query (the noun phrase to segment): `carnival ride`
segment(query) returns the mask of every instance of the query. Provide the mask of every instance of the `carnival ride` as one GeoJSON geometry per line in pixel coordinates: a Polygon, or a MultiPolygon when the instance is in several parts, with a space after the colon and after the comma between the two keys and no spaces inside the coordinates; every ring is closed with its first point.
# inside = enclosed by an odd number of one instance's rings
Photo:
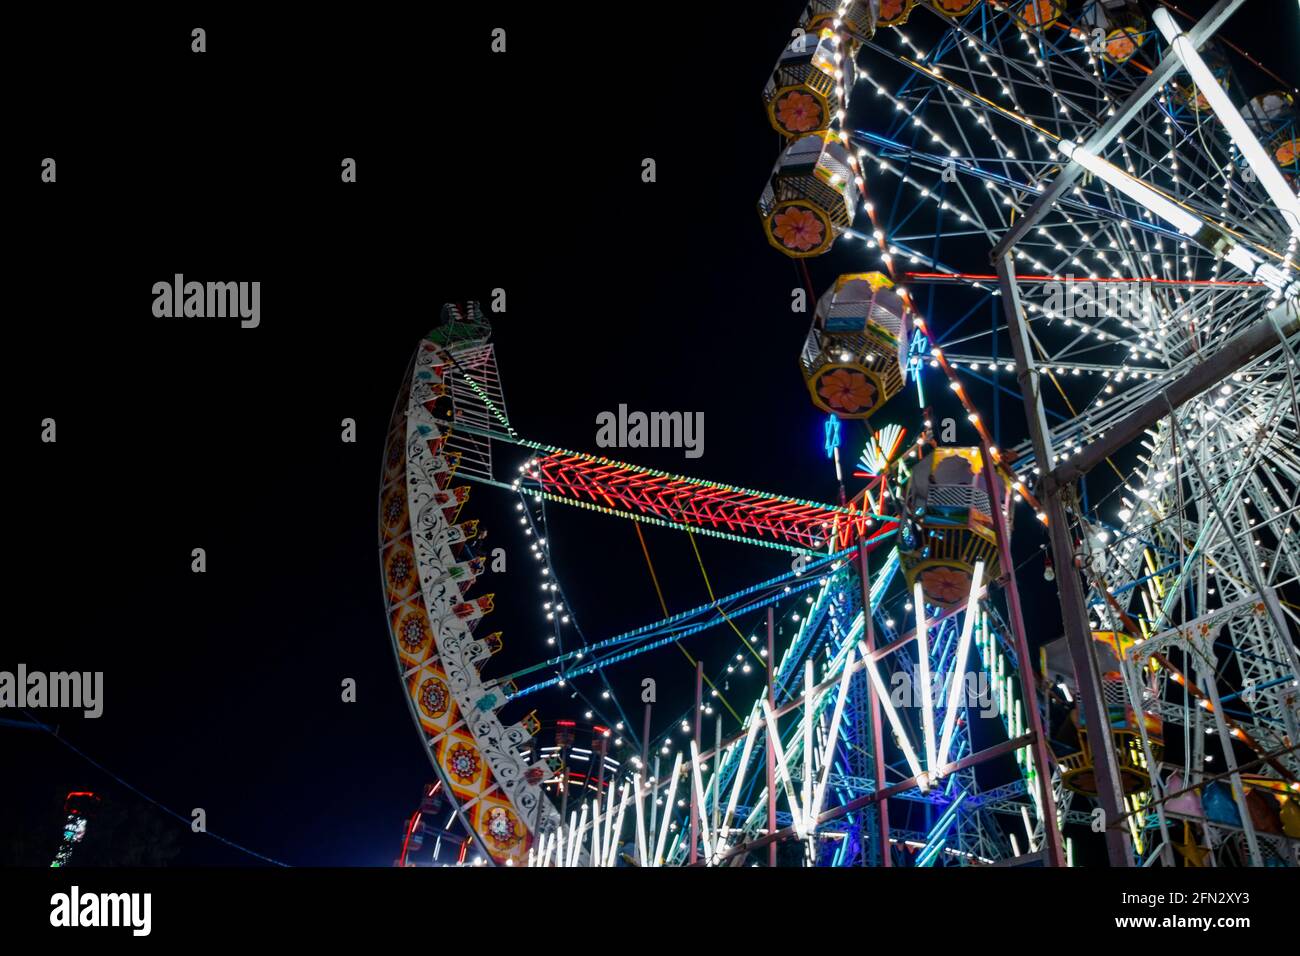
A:
{"type": "Polygon", "coordinates": [[[485,860],[508,865],[777,865],[833,865],[1073,865],[1075,834],[1096,832],[1111,866],[1300,864],[1300,714],[1297,370],[1300,212],[1294,92],[1231,95],[1268,69],[1230,44],[1206,45],[1244,0],[1221,0],[1198,22],[1161,3],[1047,0],[812,0],[762,95],[782,148],[757,207],[768,242],[792,259],[817,303],[800,363],[813,403],[827,413],[827,447],[842,493],[834,506],[676,475],[525,440],[510,425],[486,319],[476,306],[451,307],[417,350],[394,412],[385,454],[380,545],[394,646],[416,722],[453,811],[485,860]],[[550,502],[801,555],[790,572],[665,619],[595,642],[582,635],[550,561],[545,509],[550,502]],[[539,567],[548,623],[546,658],[495,679],[480,674],[502,638],[475,635],[495,596],[466,597],[485,564],[457,477],[510,491],[539,567]],[[745,649],[725,666],[765,669],[767,685],[724,735],[715,678],[695,659],[695,705],[666,723],[689,737],[687,750],[630,718],[606,673],[621,662],[716,626],[730,626],[745,649]],[[542,749],[535,713],[503,726],[500,708],[546,688],[579,686],[603,741],[596,775],[574,768],[572,737],[557,724],[556,746],[542,749]],[[1011,526],[1048,540],[1036,562],[1056,584],[1064,629],[1025,626],[1011,526]],[[826,278],[819,298],[807,263],[836,246],[859,270],[826,278]],[[843,475],[841,422],[865,421],[864,449],[851,476],[843,475]],[[787,647],[774,644],[775,608],[799,624],[787,647]],[[516,475],[499,475],[501,445],[527,454],[516,475]],[[1001,407],[1007,397],[1024,404],[1025,427],[1013,427],[1001,407]],[[965,417],[945,424],[936,413],[952,406],[965,417]]]}

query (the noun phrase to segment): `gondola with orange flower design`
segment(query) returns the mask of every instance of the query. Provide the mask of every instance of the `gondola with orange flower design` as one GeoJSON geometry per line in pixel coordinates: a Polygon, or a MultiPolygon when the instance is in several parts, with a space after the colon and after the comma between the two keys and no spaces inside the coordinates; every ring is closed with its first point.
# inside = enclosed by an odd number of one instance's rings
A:
{"type": "Polygon", "coordinates": [[[894,27],[906,23],[917,0],[880,0],[877,27],[894,27]]]}
{"type": "Polygon", "coordinates": [[[903,390],[906,347],[911,337],[911,315],[889,279],[877,272],[841,275],[817,303],[813,321],[801,355],[802,373],[815,406],[844,419],[865,419],[903,390]]]}
{"type": "Polygon", "coordinates": [[[955,19],[967,16],[982,0],[930,0],[930,6],[936,13],[955,19]]]}
{"type": "Polygon", "coordinates": [[[1006,6],[1010,7],[1012,19],[1021,30],[1045,30],[1057,24],[1066,11],[1066,0],[1016,0],[1006,6]]]}
{"type": "Polygon", "coordinates": [[[848,148],[834,132],[826,131],[800,137],[789,144],[778,159],[758,206],[768,240],[775,247],[791,257],[802,258],[817,256],[827,251],[839,234],[851,225],[854,211],[853,168],[848,148]]]}
{"type": "Polygon", "coordinates": [[[775,129],[788,139],[828,129],[837,112],[848,104],[848,95],[855,81],[854,58],[856,43],[847,48],[841,35],[828,25],[814,33],[810,31],[796,36],[784,50],[763,93],[769,120],[775,129]]]}
{"type": "MultiPolygon", "coordinates": [[[[1000,577],[999,553],[993,523],[992,507],[1001,507],[1006,490],[1000,478],[995,488],[989,489],[980,447],[936,447],[921,458],[912,468],[904,498],[906,517],[900,542],[900,560],[909,588],[919,580],[927,603],[943,608],[954,608],[969,596],[976,562],[985,562],[985,584],[1000,577]]],[[[1006,511],[1009,524],[1014,511],[1006,511]]]]}

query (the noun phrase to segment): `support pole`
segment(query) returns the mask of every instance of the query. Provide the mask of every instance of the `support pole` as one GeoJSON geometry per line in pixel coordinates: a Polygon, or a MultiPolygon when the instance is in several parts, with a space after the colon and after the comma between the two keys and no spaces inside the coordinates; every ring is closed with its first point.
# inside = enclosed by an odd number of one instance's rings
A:
{"type": "MultiPolygon", "coordinates": [[[[703,666],[702,660],[697,660],[696,665],[695,700],[695,715],[693,733],[695,746],[696,762],[701,749],[703,666]]],[[[689,863],[694,866],[697,860],[700,826],[700,803],[705,799],[702,790],[689,801],[691,810],[690,815],[691,842],[689,852],[689,863]]],[[[699,775],[698,764],[692,768],[693,778],[699,775]]]]}
{"type": "MultiPolygon", "coordinates": [[[[1054,561],[1066,641],[1075,672],[1080,703],[1088,727],[1100,802],[1106,817],[1105,839],[1111,867],[1131,867],[1133,858],[1128,835],[1122,824],[1126,813],[1100,681],[1079,573],[1076,566],[1060,485],[1043,486],[1042,501],[1054,561]]],[[[996,261],[1002,303],[1008,326],[1035,456],[1043,469],[1053,460],[1053,450],[1040,389],[1041,379],[1032,354],[1027,327],[1024,323],[1011,255],[1007,254],[996,261]]]]}
{"type": "MultiPolygon", "coordinates": [[[[886,787],[884,749],[881,703],[873,682],[868,682],[868,691],[871,703],[871,723],[876,793],[883,793],[886,787]]],[[[864,533],[859,531],[858,550],[864,621],[864,640],[869,653],[876,650],[867,553],[864,533]]],[[[878,801],[878,813],[881,866],[892,867],[887,799],[882,798],[878,801]]]]}
{"type": "MultiPolygon", "coordinates": [[[[769,835],[777,833],[776,808],[775,747],[770,728],[766,731],[767,752],[766,757],[767,827],[769,835]]],[[[769,705],[775,713],[776,702],[774,684],[774,610],[769,606],[767,610],[767,680],[769,705]]],[[[775,840],[769,844],[768,863],[769,867],[775,867],[777,860],[777,847],[775,840]]]]}
{"type": "MultiPolygon", "coordinates": [[[[1053,761],[1047,747],[1047,740],[1038,703],[1039,697],[1034,679],[1010,545],[1010,535],[1005,509],[1011,506],[1011,488],[1004,497],[995,493],[999,485],[988,444],[984,443],[982,455],[989,500],[993,511],[993,520],[1009,615],[1017,659],[1022,698],[1025,702],[1030,730],[1034,739],[1031,750],[1039,787],[1039,805],[1042,810],[1047,866],[1064,866],[1064,859],[1055,798],[1051,782],[1053,761]]],[[[977,602],[966,608],[966,614],[979,614],[979,607],[977,602]]],[[[962,679],[964,675],[954,674],[952,680],[962,679]]]]}
{"type": "Polygon", "coordinates": [[[642,747],[641,761],[643,770],[648,770],[648,758],[650,743],[651,715],[651,704],[647,702],[645,706],[643,724],[642,747]]]}

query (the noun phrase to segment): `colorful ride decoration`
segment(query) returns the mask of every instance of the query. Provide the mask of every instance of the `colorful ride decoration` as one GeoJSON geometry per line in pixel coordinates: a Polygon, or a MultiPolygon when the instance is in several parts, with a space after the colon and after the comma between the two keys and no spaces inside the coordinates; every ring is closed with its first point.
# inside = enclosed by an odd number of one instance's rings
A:
{"type": "Polygon", "coordinates": [[[775,247],[791,257],[804,258],[822,255],[852,222],[854,211],[853,171],[848,148],[835,133],[825,131],[800,137],[789,144],[778,159],[758,206],[768,240],[775,247]]]}
{"type": "Polygon", "coordinates": [[[1103,46],[1103,59],[1114,65],[1121,65],[1129,60],[1144,44],[1149,33],[1149,25],[1140,12],[1130,6],[1112,14],[1110,28],[1106,34],[1103,46]]]}
{"type": "Polygon", "coordinates": [[[877,28],[898,26],[907,22],[912,10],[916,5],[917,0],[880,0],[877,28]]]}
{"type": "Polygon", "coordinates": [[[1257,96],[1248,102],[1241,112],[1245,122],[1267,147],[1280,168],[1294,175],[1300,172],[1300,120],[1295,97],[1287,91],[1277,90],[1257,96]]]}
{"type": "Polygon", "coordinates": [[[1233,827],[1240,827],[1242,823],[1240,812],[1232,794],[1230,786],[1217,779],[1206,784],[1202,789],[1202,802],[1206,819],[1211,822],[1233,827]]]}
{"type": "Polygon", "coordinates": [[[1204,812],[1198,791],[1194,789],[1189,789],[1182,775],[1175,770],[1165,783],[1163,788],[1166,794],[1177,794],[1179,795],[1167,798],[1164,806],[1166,813],[1197,818],[1204,816],[1204,812]]]}
{"type": "Polygon", "coordinates": [[[459,458],[446,450],[448,419],[453,417],[447,381],[460,350],[485,344],[489,327],[473,303],[468,320],[455,306],[444,306],[443,323],[420,342],[397,400],[386,441],[380,501],[380,559],[391,638],[411,712],[439,779],[484,853],[497,863],[525,861],[533,830],[557,827],[558,814],[539,788],[545,769],[529,767],[517,753],[540,725],[532,714],[510,727],[503,726],[496,711],[504,702],[504,690],[482,680],[478,668],[501,647],[500,633],[475,634],[494,605],[492,594],[469,598],[466,594],[483,570],[483,560],[472,553],[472,542],[478,534],[478,521],[457,521],[468,488],[452,484],[459,458]]]}
{"type": "Polygon", "coordinates": [[[836,20],[857,39],[870,38],[874,35],[880,15],[882,0],[812,0],[801,20],[801,25],[809,34],[835,25],[836,20]]]}
{"type": "Polygon", "coordinates": [[[1066,0],[1015,0],[1003,6],[1009,9],[1014,22],[1021,30],[1045,30],[1057,24],[1065,13],[1066,7],[1066,0]]]}
{"type": "Polygon", "coordinates": [[[849,93],[855,82],[853,49],[846,51],[840,35],[828,26],[817,32],[798,35],[783,52],[762,94],[771,125],[784,136],[791,138],[828,129],[840,109],[847,107],[849,93]]]}
{"type": "Polygon", "coordinates": [[[841,275],[816,304],[813,321],[801,354],[801,368],[814,405],[841,418],[862,419],[869,417],[903,389],[907,342],[911,339],[911,316],[903,300],[893,289],[893,283],[880,272],[841,275]]]}
{"type": "MultiPolygon", "coordinates": [[[[1122,671],[1124,654],[1135,642],[1130,636],[1118,632],[1098,631],[1092,633],[1098,665],[1101,672],[1101,688],[1122,791],[1127,794],[1149,791],[1151,787],[1151,771],[1144,754],[1138,720],[1143,721],[1153,759],[1158,763],[1163,753],[1163,720],[1152,714],[1137,714],[1131,706],[1122,671]]],[[[1074,792],[1093,797],[1098,795],[1091,736],[1082,709],[1076,706],[1070,718],[1077,730],[1080,750],[1060,759],[1063,784],[1074,792]]]]}
{"type": "MultiPolygon", "coordinates": [[[[981,586],[1000,577],[999,551],[994,529],[992,508],[1001,506],[1006,492],[1001,478],[994,489],[988,487],[982,452],[978,447],[937,447],[925,454],[911,469],[904,495],[905,520],[900,523],[900,560],[909,589],[919,580],[927,603],[950,610],[968,599],[976,563],[984,560],[986,572],[981,586]]],[[[1013,511],[1007,510],[1007,519],[1010,523],[1013,511]]]]}
{"type": "Polygon", "coordinates": [[[956,19],[966,15],[975,9],[982,0],[929,0],[929,4],[932,9],[941,15],[956,19]]]}

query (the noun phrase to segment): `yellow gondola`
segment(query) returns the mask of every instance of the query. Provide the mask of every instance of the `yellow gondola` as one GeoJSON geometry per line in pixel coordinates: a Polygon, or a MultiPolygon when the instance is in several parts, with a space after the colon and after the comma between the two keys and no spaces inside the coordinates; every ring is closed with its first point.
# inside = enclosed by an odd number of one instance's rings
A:
{"type": "Polygon", "coordinates": [[[982,454],[978,447],[938,447],[927,453],[913,466],[905,494],[906,525],[900,545],[900,561],[909,589],[919,580],[927,603],[944,608],[952,608],[968,598],[977,561],[985,562],[984,585],[1000,576],[999,552],[993,525],[992,508],[1001,506],[1006,488],[999,477],[995,488],[988,489],[982,454]]]}
{"type": "Polygon", "coordinates": [[[790,143],[779,157],[758,205],[768,240],[775,247],[791,257],[802,258],[817,256],[828,250],[837,236],[852,224],[855,198],[849,150],[836,134],[827,131],[803,136],[790,143]]]}
{"type": "Polygon", "coordinates": [[[862,419],[870,416],[903,389],[906,348],[911,336],[910,315],[901,297],[893,290],[893,283],[879,272],[841,275],[817,303],[813,321],[801,355],[801,370],[815,406],[845,419],[862,419]]]}
{"type": "Polygon", "coordinates": [[[851,52],[846,53],[841,37],[827,26],[817,34],[807,33],[796,37],[783,52],[764,90],[764,100],[771,125],[784,136],[791,138],[828,129],[842,104],[846,106],[854,81],[854,60],[851,52]]]}

